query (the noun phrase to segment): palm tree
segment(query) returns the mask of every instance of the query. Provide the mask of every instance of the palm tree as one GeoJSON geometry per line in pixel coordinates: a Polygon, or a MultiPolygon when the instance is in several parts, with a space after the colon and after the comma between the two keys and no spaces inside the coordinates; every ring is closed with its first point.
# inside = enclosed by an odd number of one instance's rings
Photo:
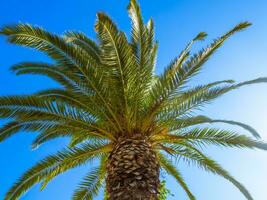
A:
{"type": "Polygon", "coordinates": [[[44,90],[31,95],[0,97],[0,117],[9,120],[0,130],[0,142],[20,131],[35,131],[39,132],[32,145],[33,149],[55,138],[66,137],[70,138],[69,146],[55,154],[47,157],[28,170],[13,186],[6,194],[5,200],[12,200],[17,199],[30,188],[36,184],[41,182],[41,189],[45,188],[50,181],[60,174],[78,166],[89,164],[92,160],[99,165],[95,168],[90,170],[73,195],[73,200],[91,199],[96,195],[101,187],[105,186],[109,200],[157,200],[160,183],[159,175],[162,169],[174,177],[187,194],[190,200],[196,199],[188,187],[174,161],[181,158],[189,164],[195,164],[201,168],[223,177],[237,187],[245,196],[249,200],[253,200],[247,189],[217,163],[200,150],[209,145],[214,145],[226,147],[255,148],[267,150],[267,145],[261,141],[258,133],[248,125],[238,122],[227,120],[212,119],[206,116],[193,114],[195,110],[228,92],[246,85],[257,83],[267,82],[267,78],[260,78],[236,84],[233,80],[223,80],[193,87],[188,86],[190,79],[198,73],[206,62],[225,41],[234,34],[248,27],[250,23],[244,22],[237,25],[232,29],[195,54],[190,54],[191,47],[196,42],[204,39],[207,34],[203,32],[199,33],[167,67],[161,75],[156,75],[154,71],[158,45],[155,41],[153,23],[151,18],[146,25],[141,16],[139,6],[135,0],[131,0],[128,9],[132,24],[130,40],[118,28],[106,14],[98,12],[95,28],[98,38],[96,43],[81,32],[68,31],[63,37],[50,33],[39,27],[23,24],[5,26],[0,30],[1,34],[7,37],[8,42],[36,49],[44,53],[54,60],[52,64],[40,62],[22,62],[10,68],[17,74],[35,74],[48,76],[59,83],[60,87],[44,90]],[[232,131],[207,127],[213,123],[224,123],[239,126],[251,133],[253,137],[238,134],[232,131]]]}

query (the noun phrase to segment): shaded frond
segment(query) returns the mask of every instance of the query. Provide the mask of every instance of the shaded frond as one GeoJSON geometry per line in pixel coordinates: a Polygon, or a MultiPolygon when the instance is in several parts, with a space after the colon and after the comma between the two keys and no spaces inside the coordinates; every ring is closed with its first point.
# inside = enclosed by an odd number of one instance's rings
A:
{"type": "Polygon", "coordinates": [[[162,112],[163,113],[159,114],[166,118],[166,115],[168,119],[172,118],[176,118],[180,116],[192,113],[194,110],[199,109],[206,104],[209,103],[219,97],[226,93],[227,93],[235,89],[239,89],[241,87],[252,84],[266,83],[267,82],[267,78],[263,77],[264,78],[260,78],[249,81],[242,82],[237,84],[232,84],[223,86],[209,87],[206,88],[202,86],[194,88],[195,89],[185,91],[178,94],[172,99],[162,108],[162,112]]]}
{"type": "Polygon", "coordinates": [[[250,194],[244,186],[240,183],[225,170],[217,163],[213,160],[209,158],[195,148],[189,145],[188,145],[184,148],[180,149],[177,151],[177,155],[181,156],[182,158],[186,159],[187,162],[195,164],[201,168],[205,170],[213,173],[223,177],[229,181],[238,188],[243,195],[249,200],[253,200],[252,196],[250,194]]]}
{"type": "Polygon", "coordinates": [[[172,163],[171,161],[166,158],[165,157],[163,154],[158,153],[158,157],[161,165],[166,172],[173,176],[183,189],[186,193],[188,196],[190,200],[196,200],[195,196],[192,194],[184,180],[181,174],[172,163]]]}
{"type": "Polygon", "coordinates": [[[212,119],[206,116],[201,115],[197,115],[199,116],[186,117],[169,120],[169,124],[168,122],[169,128],[170,126],[172,130],[177,130],[186,128],[190,128],[192,126],[199,125],[205,123],[224,123],[226,124],[238,126],[246,130],[252,134],[255,138],[260,138],[260,136],[258,132],[252,127],[246,124],[239,122],[231,120],[212,119]]]}
{"type": "Polygon", "coordinates": [[[113,137],[104,127],[98,126],[100,125],[93,116],[89,113],[85,112],[79,108],[73,107],[65,103],[46,100],[36,97],[4,97],[2,100],[2,105],[0,105],[0,117],[5,118],[14,118],[20,122],[30,122],[30,123],[43,121],[53,123],[65,123],[70,126],[82,128],[88,131],[92,131],[101,133],[100,135],[110,139],[113,137]]]}
{"type": "Polygon", "coordinates": [[[29,132],[41,131],[45,130],[54,126],[55,124],[48,121],[32,121],[24,122],[16,121],[12,121],[7,123],[0,128],[0,142],[1,142],[7,139],[20,131],[31,131],[29,132]]]}
{"type": "Polygon", "coordinates": [[[72,72],[68,69],[64,67],[61,66],[44,63],[28,62],[23,62],[12,66],[10,70],[14,71],[17,75],[30,74],[44,75],[52,79],[57,82],[66,89],[71,90],[75,92],[77,92],[84,96],[83,98],[87,98],[90,94],[92,96],[94,93],[90,87],[84,83],[83,79],[72,72]]]}
{"type": "Polygon", "coordinates": [[[40,133],[34,140],[32,143],[32,148],[35,149],[37,148],[44,143],[57,138],[66,137],[70,137],[71,141],[69,146],[72,147],[78,144],[89,140],[92,141],[101,141],[107,138],[102,136],[102,134],[96,131],[95,132],[91,131],[78,127],[69,126],[65,124],[58,124],[60,125],[55,125],[50,128],[48,128],[40,133]]]}
{"type": "Polygon", "coordinates": [[[31,187],[37,183],[42,181],[42,188],[44,188],[47,184],[53,178],[59,174],[64,172],[68,170],[83,164],[94,158],[106,153],[111,150],[109,146],[104,146],[101,144],[95,144],[93,145],[85,144],[78,148],[66,149],[44,159],[29,170],[18,180],[8,192],[5,197],[5,200],[16,199],[20,197],[24,193],[31,187]]]}
{"type": "MultiPolygon", "coordinates": [[[[256,148],[264,150],[267,150],[267,144],[262,142],[262,141],[255,140],[247,136],[243,135],[236,134],[235,132],[231,131],[209,128],[196,128],[186,132],[178,134],[177,135],[179,142],[183,141],[195,144],[206,145],[212,144],[227,147],[249,148],[256,148]]],[[[172,140],[168,140],[169,143],[172,143],[172,140]]],[[[173,142],[175,142],[175,140],[173,137],[173,142]]]]}
{"type": "Polygon", "coordinates": [[[105,167],[106,163],[106,156],[103,156],[100,163],[100,166],[89,172],[85,177],[82,182],[81,182],[73,195],[72,199],[75,200],[92,200],[94,196],[98,194],[99,190],[102,185],[103,179],[104,181],[106,171],[105,167]]]}
{"type": "Polygon", "coordinates": [[[223,123],[233,125],[239,126],[245,129],[251,133],[254,137],[259,138],[260,138],[260,134],[252,127],[246,124],[239,122],[231,120],[226,120],[216,119],[212,119],[208,118],[205,120],[207,121],[202,123],[223,123]]]}

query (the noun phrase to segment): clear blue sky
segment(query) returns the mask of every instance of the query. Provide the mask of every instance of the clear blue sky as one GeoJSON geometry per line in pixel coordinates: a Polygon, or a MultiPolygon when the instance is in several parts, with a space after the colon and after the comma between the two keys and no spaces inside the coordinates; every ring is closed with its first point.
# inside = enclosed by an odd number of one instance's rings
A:
{"type": "MultiPolygon", "coordinates": [[[[199,83],[231,78],[241,81],[267,75],[267,0],[197,0],[158,0],[152,1],[140,0],[144,16],[146,20],[151,16],[154,18],[156,26],[156,36],[159,41],[159,53],[157,67],[157,72],[162,71],[163,67],[167,65],[170,60],[175,57],[188,41],[201,31],[206,31],[209,35],[207,42],[212,40],[229,29],[237,23],[246,20],[252,22],[253,26],[246,31],[236,35],[227,42],[207,64],[196,80],[199,83]]],[[[19,22],[25,22],[40,25],[51,32],[62,33],[66,30],[80,30],[95,38],[93,27],[97,11],[104,11],[111,15],[123,30],[129,32],[129,21],[126,10],[128,0],[98,0],[94,1],[82,0],[46,0],[42,1],[30,0],[10,0],[1,2],[0,11],[0,25],[19,22]]],[[[248,87],[229,93],[205,108],[203,112],[210,116],[225,119],[232,119],[250,124],[260,132],[263,139],[267,142],[267,123],[266,119],[267,107],[267,84],[248,87]]],[[[66,141],[62,140],[56,140],[43,146],[35,152],[30,149],[30,145],[36,133],[21,133],[0,144],[0,199],[4,198],[4,194],[22,173],[43,157],[63,147],[66,141]]],[[[237,178],[246,185],[256,200],[267,200],[266,184],[267,176],[267,152],[255,151],[225,150],[221,148],[208,148],[207,153],[217,160],[237,178]]],[[[0,95],[29,94],[43,88],[52,87],[56,84],[46,78],[34,76],[16,76],[8,70],[12,64],[22,61],[46,60],[47,58],[40,54],[31,50],[9,45],[0,37],[0,95]]],[[[225,180],[192,167],[188,168],[181,164],[181,168],[187,181],[199,200],[244,200],[243,196],[230,184],[225,180]]],[[[50,183],[44,191],[39,192],[38,184],[20,199],[25,200],[69,200],[73,190],[88,168],[82,167],[60,176],[50,183]]],[[[168,177],[168,186],[176,196],[168,199],[187,199],[182,190],[175,184],[174,180],[168,177]]]]}

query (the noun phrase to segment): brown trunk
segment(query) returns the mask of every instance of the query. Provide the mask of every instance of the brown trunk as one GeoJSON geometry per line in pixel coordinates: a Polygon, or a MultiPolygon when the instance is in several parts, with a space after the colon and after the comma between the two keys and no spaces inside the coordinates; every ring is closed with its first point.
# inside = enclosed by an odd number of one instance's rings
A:
{"type": "Polygon", "coordinates": [[[158,200],[158,191],[160,183],[159,178],[159,164],[156,158],[156,154],[152,149],[150,144],[144,139],[137,136],[130,139],[125,139],[121,138],[117,143],[114,148],[109,157],[107,167],[107,177],[106,181],[108,197],[109,200],[158,200]]]}

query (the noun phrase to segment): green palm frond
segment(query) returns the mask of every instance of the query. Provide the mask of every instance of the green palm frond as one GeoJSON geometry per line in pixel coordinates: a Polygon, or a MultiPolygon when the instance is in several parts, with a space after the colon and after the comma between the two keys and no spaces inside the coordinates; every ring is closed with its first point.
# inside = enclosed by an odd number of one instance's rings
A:
{"type": "Polygon", "coordinates": [[[64,36],[66,41],[74,44],[78,46],[84,50],[95,59],[99,62],[101,61],[101,56],[100,58],[101,52],[101,50],[98,45],[94,41],[87,37],[84,33],[78,32],[68,31],[64,36]]]}
{"type": "MultiPolygon", "coordinates": [[[[139,57],[141,60],[143,56],[142,51],[144,50],[144,46],[145,28],[143,20],[141,15],[141,11],[137,1],[133,0],[129,2],[128,9],[128,10],[130,18],[131,18],[132,28],[131,32],[132,40],[133,44],[139,49],[140,56],[139,57]]],[[[151,20],[150,24],[151,29],[150,29],[152,32],[152,22],[151,20]]]]}
{"type": "Polygon", "coordinates": [[[77,190],[72,198],[72,199],[77,200],[85,199],[90,200],[92,200],[94,195],[95,195],[98,193],[99,187],[99,182],[98,177],[100,176],[100,172],[99,168],[96,168],[88,173],[84,179],[82,183],[80,183],[80,188],[78,189],[77,190]]]}
{"type": "Polygon", "coordinates": [[[136,0],[131,0],[128,6],[128,12],[131,19],[131,41],[135,54],[137,61],[137,67],[136,65],[137,73],[134,78],[135,84],[135,88],[130,92],[133,94],[132,101],[134,108],[133,107],[134,113],[134,118],[139,127],[140,125],[140,121],[138,121],[143,115],[145,111],[145,106],[148,102],[149,98],[149,92],[151,88],[154,77],[154,69],[156,61],[157,52],[158,46],[157,42],[154,42],[154,24],[152,19],[149,20],[147,24],[145,24],[143,19],[141,15],[141,10],[136,0]]]}
{"type": "Polygon", "coordinates": [[[207,119],[207,122],[210,123],[225,123],[227,124],[239,126],[245,129],[251,133],[255,138],[260,138],[260,134],[252,127],[246,124],[239,122],[231,120],[227,120],[215,119],[216,120],[212,119],[207,119]]]}
{"type": "Polygon", "coordinates": [[[72,90],[54,89],[49,89],[47,90],[43,90],[39,92],[36,93],[36,96],[40,97],[44,99],[49,99],[62,102],[65,102],[72,106],[80,108],[86,110],[93,115],[98,117],[99,116],[103,117],[99,111],[97,111],[103,109],[103,106],[100,105],[96,103],[94,103],[94,99],[92,95],[89,94],[91,93],[86,93],[86,96],[82,93],[76,91],[76,92],[72,90]]]}
{"type": "Polygon", "coordinates": [[[138,62],[139,69],[139,77],[140,75],[139,81],[143,82],[143,84],[139,85],[145,87],[149,82],[152,77],[153,69],[154,65],[153,62],[154,52],[157,45],[154,41],[154,24],[152,18],[148,21],[147,25],[145,25],[141,15],[141,11],[139,6],[137,2],[135,0],[131,0],[129,5],[128,7],[129,17],[130,15],[132,25],[131,30],[132,41],[138,62]],[[145,76],[147,78],[149,78],[144,80],[145,76]],[[144,81],[148,81],[145,84],[144,81]]]}
{"type": "Polygon", "coordinates": [[[201,168],[209,172],[211,172],[218,175],[223,177],[229,181],[238,188],[243,195],[249,200],[253,200],[252,196],[250,194],[246,188],[233,177],[216,162],[206,156],[197,149],[193,147],[190,145],[186,145],[186,147],[177,151],[177,155],[178,155],[183,158],[189,163],[195,164],[201,168]]]}
{"type": "Polygon", "coordinates": [[[107,153],[110,149],[109,145],[95,144],[93,145],[85,144],[78,148],[66,149],[44,159],[29,170],[17,181],[5,196],[5,200],[16,199],[24,193],[31,187],[37,183],[42,181],[42,188],[44,188],[48,183],[52,179],[59,174],[78,166],[84,164],[90,160],[97,157],[106,152],[107,153]]]}
{"type": "Polygon", "coordinates": [[[93,66],[97,64],[93,58],[91,57],[81,49],[70,45],[66,43],[64,39],[54,34],[48,32],[39,27],[35,27],[28,24],[18,24],[16,25],[6,26],[1,29],[0,32],[8,37],[8,42],[28,47],[34,48],[41,51],[45,53],[53,59],[54,59],[60,64],[64,66],[72,66],[76,67],[79,71],[85,75],[85,68],[81,69],[80,65],[88,66],[89,62],[93,66]]]}
{"type": "Polygon", "coordinates": [[[100,188],[102,185],[104,177],[105,179],[106,168],[105,170],[106,160],[106,156],[103,156],[101,160],[100,165],[99,167],[89,172],[84,179],[79,185],[79,189],[78,187],[72,197],[73,200],[92,200],[94,196],[98,194],[100,188]]]}
{"type": "Polygon", "coordinates": [[[173,99],[169,100],[167,104],[163,107],[161,112],[163,112],[158,115],[168,119],[172,118],[176,118],[191,113],[197,109],[201,109],[200,108],[226,93],[244,86],[252,84],[266,83],[267,82],[267,78],[260,78],[249,81],[247,81],[236,84],[232,84],[223,86],[210,87],[204,86],[200,86],[190,90],[187,90],[176,96],[173,99]]]}
{"type": "Polygon", "coordinates": [[[74,127],[66,125],[62,124],[64,125],[56,124],[58,125],[51,126],[51,127],[44,130],[38,135],[32,143],[32,148],[35,149],[37,148],[44,143],[54,139],[63,137],[67,137],[71,138],[71,141],[69,145],[71,146],[71,147],[83,142],[88,141],[101,141],[107,139],[107,138],[100,133],[96,131],[95,132],[86,130],[78,127],[74,127]]]}
{"type": "Polygon", "coordinates": [[[46,121],[40,121],[28,122],[30,121],[24,122],[16,121],[12,121],[5,124],[5,125],[0,128],[0,142],[1,142],[19,132],[20,131],[31,131],[29,132],[41,131],[45,130],[54,126],[54,123],[53,123],[46,121]]]}
{"type": "MultiPolygon", "coordinates": [[[[8,37],[9,42],[35,48],[48,54],[52,58],[56,60],[59,65],[66,67],[70,70],[71,68],[72,74],[79,74],[80,79],[85,81],[90,89],[92,89],[102,102],[111,114],[114,119],[115,115],[105,99],[103,91],[104,89],[102,84],[101,86],[98,78],[103,79],[100,77],[89,76],[90,73],[94,75],[94,66],[98,65],[85,51],[80,48],[73,46],[68,43],[63,39],[54,34],[49,33],[41,28],[32,26],[27,24],[20,24],[12,26],[6,26],[2,28],[0,32],[8,37]]],[[[118,127],[119,125],[118,121],[117,123],[118,127]]]]}
{"type": "Polygon", "coordinates": [[[205,102],[204,99],[207,95],[210,98],[205,101],[211,100],[210,99],[218,97],[219,94],[223,94],[224,90],[223,91],[224,88],[228,89],[235,82],[232,80],[225,80],[221,81],[216,81],[208,84],[196,86],[196,87],[192,89],[188,89],[180,92],[173,97],[167,100],[156,113],[156,118],[160,119],[162,121],[163,118],[165,120],[174,119],[196,107],[197,108],[199,107],[197,106],[193,107],[192,104],[196,102],[201,101],[205,102]],[[226,84],[223,86],[219,86],[223,84],[226,84]]]}
{"type": "MultiPolygon", "coordinates": [[[[91,133],[88,135],[93,135],[97,137],[101,137],[113,139],[113,136],[101,127],[98,127],[92,114],[92,113],[85,115],[84,111],[77,107],[73,107],[68,104],[54,101],[45,100],[37,96],[29,96],[21,97],[16,96],[12,97],[1,97],[0,100],[1,105],[0,106],[1,113],[0,116],[3,118],[9,117],[10,119],[15,117],[17,121],[11,122],[5,126],[0,130],[0,135],[1,141],[9,137],[20,130],[37,131],[44,131],[48,128],[55,127],[59,123],[62,127],[62,123],[66,123],[63,126],[66,130],[67,127],[66,122],[68,124],[68,128],[83,130],[83,132],[91,133]]],[[[100,124],[100,122],[96,122],[100,124]]]]}
{"type": "Polygon", "coordinates": [[[211,123],[209,124],[216,123],[223,123],[231,125],[238,126],[246,130],[251,133],[254,137],[259,139],[260,138],[260,134],[252,127],[246,124],[239,122],[231,120],[213,119],[210,118],[206,116],[200,115],[197,116],[195,116],[189,117],[191,116],[186,117],[168,120],[168,121],[164,123],[168,123],[169,127],[171,127],[172,130],[177,130],[186,128],[190,128],[192,126],[200,125],[206,123],[211,123]]]}
{"type": "Polygon", "coordinates": [[[248,131],[256,138],[260,138],[260,134],[252,127],[246,124],[239,122],[231,120],[214,119],[209,118],[205,116],[200,116],[198,117],[203,117],[203,122],[201,122],[198,124],[203,123],[223,123],[232,125],[239,126],[248,131]],[[205,118],[207,119],[204,119],[205,118]]]}
{"type": "MultiPolygon", "coordinates": [[[[14,72],[18,75],[28,74],[32,74],[43,75],[48,77],[54,80],[67,89],[74,89],[77,87],[81,86],[82,79],[74,73],[70,71],[70,69],[66,67],[60,66],[62,65],[44,63],[30,62],[23,62],[12,66],[11,69],[14,72]]],[[[90,89],[87,85],[83,84],[83,88],[88,90],[86,92],[90,93],[90,89]]]]}
{"type": "MultiPolygon", "coordinates": [[[[166,92],[173,87],[174,87],[175,82],[172,78],[180,69],[188,57],[189,56],[189,52],[192,46],[195,41],[204,39],[206,35],[204,34],[206,33],[200,33],[191,41],[181,53],[165,70],[165,71],[162,76],[158,78],[152,86],[150,90],[150,101],[148,105],[151,106],[150,104],[154,105],[153,104],[153,99],[157,101],[160,99],[160,102],[155,102],[154,106],[152,106],[152,110],[149,114],[149,116],[152,116],[147,120],[148,126],[150,121],[154,116],[157,107],[161,107],[161,104],[168,98],[168,94],[166,92]]],[[[143,111],[147,114],[147,110],[143,111]]]]}
{"type": "Polygon", "coordinates": [[[202,145],[208,145],[212,144],[214,145],[228,147],[249,148],[256,148],[264,150],[267,150],[267,144],[261,141],[255,140],[247,136],[238,134],[232,131],[223,130],[219,129],[207,128],[195,128],[186,132],[178,133],[176,134],[178,135],[171,135],[172,137],[164,137],[159,141],[170,143],[181,143],[188,142],[193,144],[202,145]]]}
{"type": "Polygon", "coordinates": [[[134,123],[133,118],[132,120],[133,115],[130,102],[132,93],[129,89],[133,89],[136,83],[135,76],[137,76],[136,67],[136,61],[131,47],[127,40],[126,36],[118,30],[116,26],[109,17],[102,13],[98,13],[98,20],[96,24],[96,28],[100,42],[100,44],[103,50],[102,55],[102,62],[106,65],[113,69],[111,77],[115,78],[116,91],[113,91],[113,95],[112,98],[116,99],[119,110],[122,116],[122,120],[127,120],[123,123],[125,123],[125,129],[130,132],[130,122],[134,123]]]}
{"type": "MultiPolygon", "coordinates": [[[[72,60],[78,63],[83,60],[81,55],[79,54],[84,52],[80,49],[73,47],[75,46],[68,45],[62,37],[55,35],[57,34],[50,33],[39,27],[33,26],[29,24],[20,24],[22,23],[15,25],[6,26],[1,29],[1,34],[8,36],[8,41],[12,43],[22,45],[40,50],[46,53],[50,56],[55,59],[66,59],[72,60]]],[[[84,54],[82,55],[88,55],[84,58],[88,58],[89,54],[84,54]]]]}
{"type": "MultiPolygon", "coordinates": [[[[206,33],[202,32],[201,32],[192,40],[187,44],[185,48],[180,54],[177,58],[175,58],[173,62],[171,62],[165,70],[163,74],[159,80],[158,84],[161,85],[168,84],[169,80],[170,82],[173,75],[174,76],[177,71],[182,69],[180,69],[185,62],[188,57],[189,57],[191,48],[195,42],[200,40],[204,40],[207,35],[206,33]]],[[[164,88],[163,89],[164,91],[164,88]]]]}
{"type": "Polygon", "coordinates": [[[173,176],[184,190],[188,196],[190,200],[196,200],[195,196],[192,194],[184,180],[181,174],[172,163],[171,161],[166,158],[165,157],[164,155],[159,153],[159,155],[158,153],[160,163],[164,170],[166,170],[166,172],[173,176]]]}
{"type": "Polygon", "coordinates": [[[60,163],[56,164],[55,164],[47,171],[46,172],[42,182],[41,189],[45,188],[48,183],[57,176],[62,173],[68,170],[73,168],[87,163],[92,160],[96,158],[98,159],[102,156],[107,154],[111,150],[110,145],[102,142],[95,142],[94,144],[86,143],[82,144],[78,147],[73,148],[69,149],[70,154],[66,156],[65,157],[65,153],[61,154],[60,152],[58,155],[63,158],[60,163]]]}
{"type": "Polygon", "coordinates": [[[25,97],[21,96],[19,97],[3,97],[0,101],[1,103],[0,108],[1,112],[0,117],[5,118],[15,118],[20,121],[37,121],[44,120],[42,121],[61,122],[68,122],[69,124],[74,123],[83,127],[87,127],[90,131],[90,127],[93,128],[100,130],[102,129],[96,125],[96,120],[94,116],[90,113],[86,113],[82,110],[76,107],[72,107],[66,103],[46,100],[35,96],[27,96],[25,97]]]}
{"type": "MultiPolygon", "coordinates": [[[[184,65],[180,67],[176,67],[177,70],[173,73],[172,72],[172,76],[167,76],[167,78],[159,79],[159,84],[156,84],[152,94],[153,98],[155,99],[152,107],[152,111],[156,110],[164,101],[162,101],[166,99],[171,95],[181,86],[187,82],[192,77],[197,74],[203,65],[214,52],[232,35],[235,33],[240,31],[244,29],[250,25],[250,23],[246,22],[244,22],[239,24],[218,39],[216,40],[210,45],[196,54],[191,57],[184,65]]],[[[180,65],[184,62],[179,61],[178,64],[180,65]]],[[[151,114],[154,114],[149,112],[149,116],[151,119],[151,114]]],[[[170,67],[171,69],[174,67],[170,67]]],[[[183,58],[182,61],[184,60],[183,58]]]]}
{"type": "Polygon", "coordinates": [[[117,130],[116,125],[116,123],[112,120],[112,116],[111,116],[106,112],[105,108],[101,102],[95,100],[97,99],[89,93],[87,93],[85,97],[84,94],[76,91],[70,90],[54,89],[50,89],[48,90],[44,90],[37,93],[35,94],[38,96],[43,98],[48,99],[54,100],[67,103],[72,106],[84,110],[89,113],[97,119],[100,120],[100,119],[107,122],[106,124],[111,128],[117,130]]]}

